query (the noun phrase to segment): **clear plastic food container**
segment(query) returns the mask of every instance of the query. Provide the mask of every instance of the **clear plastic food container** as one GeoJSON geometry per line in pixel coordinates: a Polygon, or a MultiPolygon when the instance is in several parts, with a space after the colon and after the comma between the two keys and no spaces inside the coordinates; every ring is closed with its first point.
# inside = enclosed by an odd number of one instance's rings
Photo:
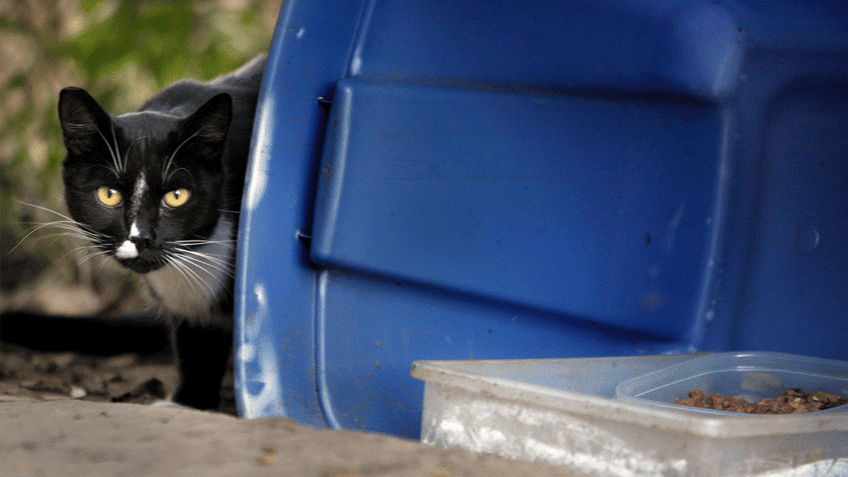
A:
{"type": "MultiPolygon", "coordinates": [[[[691,390],[697,389],[709,395],[717,393],[727,396],[739,396],[752,403],[760,399],[782,396],[788,390],[800,388],[810,392],[821,391],[837,395],[842,398],[848,398],[848,363],[844,362],[775,352],[728,352],[702,356],[650,372],[622,382],[616,387],[616,397],[621,400],[637,402],[653,406],[682,409],[711,414],[739,414],[728,411],[716,410],[675,404],[676,399],[686,399],[691,390]]],[[[848,404],[829,409],[815,412],[848,412],[848,404]]]]}
{"type": "Polygon", "coordinates": [[[807,386],[845,396],[848,364],[772,353],[735,354],[709,356],[710,361],[693,355],[489,361],[418,361],[413,365],[412,376],[425,381],[421,440],[441,448],[459,448],[516,459],[544,461],[590,475],[610,477],[840,477],[848,475],[848,414],[844,406],[828,411],[783,415],[767,415],[720,412],[692,412],[693,407],[673,405],[678,386],[684,398],[693,385],[730,393],[741,388],[752,396],[780,391],[786,386],[807,386]],[[622,397],[616,399],[616,388],[621,387],[622,397]],[[717,363],[730,357],[722,368],[717,363]],[[644,397],[654,390],[656,398],[644,397]],[[706,371],[723,368],[723,373],[706,371]]]}

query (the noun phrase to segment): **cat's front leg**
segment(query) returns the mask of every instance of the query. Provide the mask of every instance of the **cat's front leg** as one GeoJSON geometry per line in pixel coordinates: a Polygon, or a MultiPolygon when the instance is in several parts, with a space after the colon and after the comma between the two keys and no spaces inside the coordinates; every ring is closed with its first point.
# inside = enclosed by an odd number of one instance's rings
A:
{"type": "Polygon", "coordinates": [[[203,325],[187,320],[174,320],[172,328],[172,345],[178,367],[180,382],[172,401],[176,403],[200,409],[217,409],[220,401],[220,389],[232,346],[233,335],[231,330],[225,327],[203,325]]]}

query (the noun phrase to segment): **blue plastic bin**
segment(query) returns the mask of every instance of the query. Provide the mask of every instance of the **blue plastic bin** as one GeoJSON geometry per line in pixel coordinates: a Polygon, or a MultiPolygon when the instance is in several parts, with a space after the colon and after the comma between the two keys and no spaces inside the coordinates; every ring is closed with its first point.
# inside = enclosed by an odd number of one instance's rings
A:
{"type": "Polygon", "coordinates": [[[748,349],[848,359],[848,6],[838,2],[610,0],[484,2],[461,0],[286,1],[272,44],[260,98],[241,221],[236,304],[236,381],[239,410],[243,416],[286,416],[310,425],[372,430],[413,437],[419,434],[423,385],[408,375],[414,360],[586,357],[748,349]]]}

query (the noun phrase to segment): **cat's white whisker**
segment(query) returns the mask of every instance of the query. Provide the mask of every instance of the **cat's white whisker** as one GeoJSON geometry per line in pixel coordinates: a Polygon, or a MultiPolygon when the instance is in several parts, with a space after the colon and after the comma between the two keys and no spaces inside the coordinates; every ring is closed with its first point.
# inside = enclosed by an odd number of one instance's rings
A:
{"type": "Polygon", "coordinates": [[[194,278],[187,275],[186,271],[184,271],[185,265],[183,264],[177,259],[169,255],[165,255],[164,258],[165,262],[172,266],[176,270],[192,288],[196,292],[198,291],[195,282],[194,278]]]}
{"type": "MultiPolygon", "coordinates": [[[[172,164],[174,158],[180,149],[190,140],[199,134],[203,130],[200,130],[190,136],[177,146],[173,152],[170,156],[163,170],[162,176],[163,182],[167,182],[170,177],[168,172],[172,164]]],[[[173,172],[175,172],[180,169],[178,169],[173,172]]]]}
{"type": "Polygon", "coordinates": [[[175,250],[168,252],[177,260],[181,263],[187,266],[199,276],[202,275],[211,278],[215,278],[215,275],[209,270],[213,267],[209,267],[206,263],[187,255],[181,253],[175,250]]]}
{"type": "Polygon", "coordinates": [[[209,283],[209,282],[202,277],[191,263],[176,255],[170,255],[170,258],[174,259],[171,263],[177,266],[178,270],[182,269],[183,270],[192,277],[197,284],[202,286],[208,293],[210,295],[214,296],[215,290],[209,283]]]}
{"type": "Polygon", "coordinates": [[[60,232],[44,235],[40,235],[32,241],[39,242],[43,240],[53,239],[57,239],[60,237],[71,237],[75,239],[82,240],[88,242],[93,241],[88,237],[83,236],[71,231],[67,232],[60,232]]]}
{"type": "Polygon", "coordinates": [[[33,227],[12,250],[15,249],[35,234],[46,229],[58,229],[58,232],[42,234],[32,240],[40,241],[53,238],[68,237],[85,242],[87,244],[72,248],[59,258],[60,261],[72,254],[76,256],[76,263],[79,267],[94,258],[99,257],[103,258],[98,268],[102,268],[111,258],[112,254],[107,244],[108,238],[91,230],[83,224],[76,221],[61,213],[43,206],[17,201],[17,202],[58,216],[64,219],[51,222],[32,222],[33,227]]]}
{"type": "Polygon", "coordinates": [[[73,248],[67,253],[72,253],[79,252],[83,251],[88,252],[92,250],[97,250],[96,254],[107,253],[108,251],[105,246],[99,245],[93,244],[95,245],[83,245],[73,248]]]}
{"type": "Polygon", "coordinates": [[[211,254],[188,249],[177,248],[172,251],[181,256],[194,260],[201,261],[202,263],[206,263],[227,264],[228,260],[224,260],[215,255],[211,254]]]}
{"type": "Polygon", "coordinates": [[[167,181],[175,174],[180,171],[184,171],[191,179],[192,183],[194,183],[194,178],[190,171],[188,169],[181,167],[179,167],[175,169],[165,178],[165,181],[167,181]]]}
{"type": "MultiPolygon", "coordinates": [[[[87,256],[81,259],[77,263],[77,265],[83,265],[94,257],[103,256],[108,260],[110,257],[108,251],[101,248],[99,251],[95,252],[90,251],[93,249],[97,249],[100,248],[95,246],[93,247],[79,247],[74,249],[68,253],[78,252],[82,252],[87,253],[87,256]]],[[[102,267],[106,260],[104,260],[100,266],[102,267]]]]}
{"type": "Polygon", "coordinates": [[[124,155],[124,160],[122,163],[122,172],[125,172],[125,166],[129,152],[136,143],[143,140],[148,139],[148,136],[141,136],[134,139],[127,148],[124,155]]]}
{"type": "Polygon", "coordinates": [[[62,218],[69,222],[78,223],[75,220],[68,216],[49,208],[19,200],[14,198],[13,201],[19,204],[38,209],[47,212],[57,215],[62,218]]]}
{"type": "Polygon", "coordinates": [[[117,140],[117,135],[116,135],[114,122],[110,122],[113,141],[119,169],[118,170],[122,173],[126,172],[126,154],[123,162],[121,161],[120,152],[117,140]]]}
{"type": "Polygon", "coordinates": [[[95,234],[85,229],[82,225],[77,222],[72,221],[62,220],[63,221],[43,222],[36,222],[26,223],[29,225],[33,225],[37,226],[33,230],[33,232],[49,227],[53,227],[64,228],[70,230],[76,230],[82,233],[88,234],[94,236],[95,234]]]}
{"type": "Polygon", "coordinates": [[[217,233],[208,239],[187,239],[168,242],[168,244],[184,248],[194,249],[188,247],[194,247],[217,244],[233,244],[237,243],[237,239],[230,239],[216,238],[222,235],[226,236],[226,234],[217,234],[217,233]]]}
{"type": "MultiPolygon", "coordinates": [[[[100,254],[94,256],[102,256],[103,257],[100,261],[94,268],[95,271],[101,271],[111,259],[110,255],[104,253],[104,254],[100,255],[100,254]]],[[[90,258],[94,258],[95,257],[93,256],[90,258]]]]}
{"type": "MultiPolygon", "coordinates": [[[[181,259],[196,265],[209,275],[214,277],[216,275],[205,269],[207,267],[218,271],[234,279],[233,271],[227,262],[217,258],[194,252],[179,251],[177,254],[181,259]]],[[[222,281],[221,277],[216,277],[218,282],[222,281]]]]}
{"type": "Polygon", "coordinates": [[[229,271],[223,269],[218,266],[206,263],[199,259],[190,256],[180,255],[176,255],[180,261],[193,267],[199,273],[201,272],[214,280],[216,284],[223,284],[223,278],[217,274],[213,273],[213,270],[219,271],[224,274],[229,275],[229,271]]]}
{"type": "Polygon", "coordinates": [[[147,281],[164,306],[170,310],[183,316],[195,316],[208,314],[210,309],[224,293],[229,293],[229,287],[234,275],[232,260],[232,253],[235,244],[230,238],[234,232],[234,222],[228,218],[222,218],[215,230],[208,240],[192,239],[170,241],[164,244],[163,254],[167,257],[167,266],[148,273],[147,281]]]}
{"type": "Polygon", "coordinates": [[[207,264],[214,269],[222,272],[234,279],[233,271],[233,267],[230,261],[222,259],[218,257],[201,254],[192,252],[188,252],[192,259],[207,264]]]}
{"type": "Polygon", "coordinates": [[[127,147],[122,160],[120,152],[118,149],[117,141],[114,130],[114,123],[112,126],[113,138],[115,138],[115,147],[117,151],[119,169],[122,174],[126,173],[126,167],[128,160],[129,153],[132,149],[135,144],[143,140],[148,139],[148,136],[141,136],[134,139],[127,147]]]}
{"type": "Polygon", "coordinates": [[[114,125],[112,125],[112,129],[113,139],[115,139],[115,148],[114,150],[105,136],[100,129],[100,128],[95,125],[95,129],[98,133],[104,142],[110,154],[113,164],[114,168],[112,170],[116,177],[120,179],[120,172],[123,170],[120,166],[120,159],[118,147],[116,138],[114,130],[114,125]]]}
{"type": "Polygon", "coordinates": [[[187,247],[204,245],[209,244],[230,244],[235,243],[238,241],[234,239],[232,240],[184,240],[169,242],[169,244],[175,245],[181,247],[187,247]]]}
{"type": "MultiPolygon", "coordinates": [[[[115,150],[114,152],[108,140],[97,125],[89,123],[75,123],[65,122],[63,127],[78,130],[88,129],[93,126],[95,130],[104,142],[111,156],[113,167],[109,168],[108,169],[119,178],[121,170],[118,159],[116,156],[117,146],[117,142],[115,142],[115,150]]],[[[113,137],[115,137],[114,130],[114,125],[112,125],[113,133],[113,137]]]]}
{"type": "Polygon", "coordinates": [[[57,212],[50,209],[21,202],[26,205],[30,205],[37,208],[53,213],[68,220],[64,220],[44,223],[30,223],[36,226],[25,235],[10,251],[10,253],[16,249],[34,234],[44,229],[53,227],[66,230],[66,233],[58,234],[52,234],[48,236],[38,237],[37,240],[53,237],[60,235],[65,235],[97,242],[99,238],[99,235],[86,229],[83,225],[57,212]]]}

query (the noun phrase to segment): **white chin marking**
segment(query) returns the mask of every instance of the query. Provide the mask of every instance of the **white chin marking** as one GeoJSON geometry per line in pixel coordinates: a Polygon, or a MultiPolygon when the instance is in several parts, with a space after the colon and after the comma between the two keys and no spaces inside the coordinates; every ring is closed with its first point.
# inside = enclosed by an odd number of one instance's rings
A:
{"type": "Polygon", "coordinates": [[[126,239],[116,251],[114,255],[118,258],[123,259],[128,259],[135,258],[139,255],[136,247],[134,243],[126,239]]]}

